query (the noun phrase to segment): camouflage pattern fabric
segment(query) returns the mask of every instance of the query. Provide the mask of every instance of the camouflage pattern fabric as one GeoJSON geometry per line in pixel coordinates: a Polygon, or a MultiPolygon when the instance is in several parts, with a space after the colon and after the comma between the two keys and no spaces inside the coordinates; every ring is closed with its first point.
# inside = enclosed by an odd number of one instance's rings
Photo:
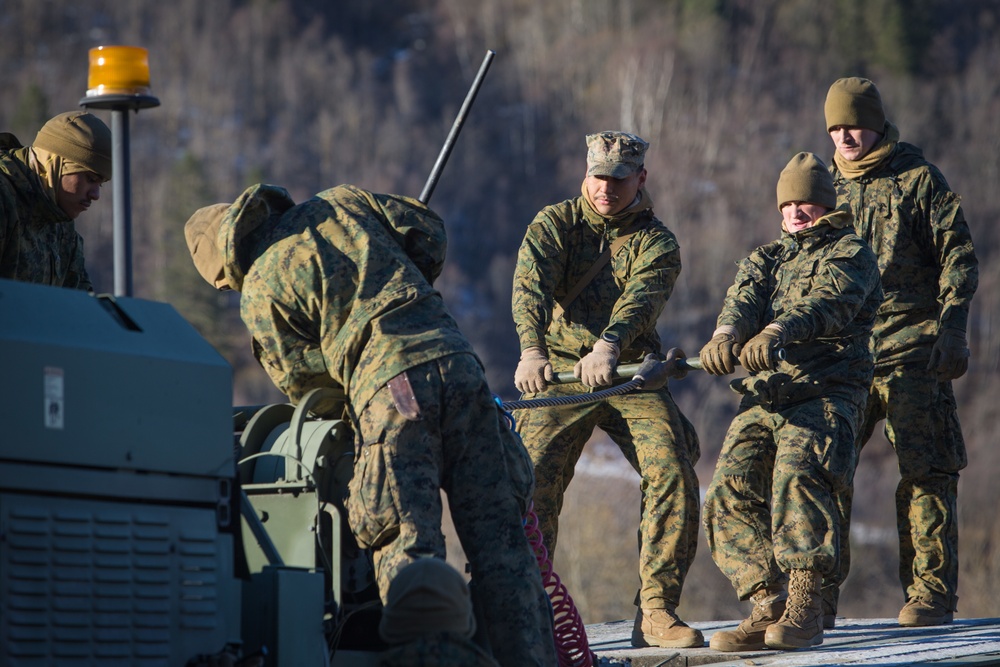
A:
{"type": "MultiPolygon", "coordinates": [[[[655,325],[682,267],[677,239],[652,213],[652,199],[643,189],[639,203],[608,219],[596,213],[582,196],[543,209],[530,224],[520,249],[514,278],[512,309],[521,349],[536,346],[545,349],[556,372],[571,370],[605,331],[618,335],[621,346],[620,363],[633,363],[661,350],[655,325]],[[639,229],[555,321],[551,309],[578,282],[615,238],[636,222],[639,229]]],[[[683,582],[696,552],[698,522],[698,481],[693,468],[700,454],[697,436],[666,388],[656,392],[639,392],[586,405],[522,410],[517,412],[518,430],[535,466],[536,486],[534,502],[545,544],[551,553],[556,547],[559,513],[577,462],[595,427],[601,427],[612,439],[641,478],[642,500],[639,537],[640,603],[645,609],[677,608],[683,582]]],[[[550,385],[544,392],[524,395],[533,398],[580,393],[582,385],[550,385]]]]}
{"type": "Polygon", "coordinates": [[[876,366],[883,366],[914,362],[928,363],[931,348],[940,329],[953,328],[966,331],[969,308],[978,283],[978,264],[959,196],[951,190],[940,171],[925,160],[919,148],[900,141],[887,161],[858,180],[849,180],[840,173],[835,164],[831,165],[839,207],[852,213],[856,232],[871,245],[878,258],[885,297],[873,330],[873,349],[876,366]]]}
{"type": "MultiPolygon", "coordinates": [[[[353,186],[341,186],[323,192],[283,213],[256,241],[260,247],[246,254],[256,257],[243,277],[241,315],[253,335],[254,353],[277,387],[296,402],[318,385],[343,389],[356,416],[379,389],[404,370],[444,355],[473,351],[429,279],[441,265],[427,250],[433,238],[424,229],[433,230],[441,240],[439,254],[444,259],[444,228],[440,217],[415,200],[389,195],[373,195],[353,186]],[[410,258],[406,251],[414,252],[418,262],[410,258]]],[[[223,227],[239,217],[236,206],[223,227]]],[[[251,207],[253,188],[248,198],[237,201],[251,207]]]]}
{"type": "Polygon", "coordinates": [[[420,638],[402,645],[385,650],[380,655],[377,663],[378,667],[495,667],[499,664],[468,639],[449,633],[443,633],[420,638]]]}
{"type": "Polygon", "coordinates": [[[63,287],[93,291],[93,287],[84,265],[83,240],[76,230],[74,222],[60,209],[49,195],[38,176],[28,166],[28,148],[21,148],[16,140],[8,134],[0,136],[0,278],[63,287]]]}
{"type": "Polygon", "coordinates": [[[471,566],[474,585],[481,590],[487,633],[500,663],[507,666],[556,664],[551,611],[536,562],[523,530],[519,502],[531,492],[525,452],[519,464],[509,447],[520,446],[504,422],[484,378],[482,366],[429,281],[439,272],[444,255],[444,229],[440,218],[416,200],[390,195],[375,195],[351,186],[339,186],[284,211],[281,206],[261,209],[283,211],[251,235],[236,233],[242,210],[252,211],[264,197],[277,202],[269,186],[255,186],[243,194],[223,221],[218,234],[234,243],[226,276],[242,276],[241,314],[253,338],[254,352],[277,386],[296,402],[314,387],[343,390],[359,446],[347,504],[350,525],[359,543],[372,548],[380,591],[384,598],[393,575],[419,556],[445,557],[440,491],[448,493],[450,513],[471,566]],[[406,404],[398,404],[386,383],[404,375],[414,398],[406,404]]]}
{"type": "Polygon", "coordinates": [[[783,582],[785,573],[795,568],[828,573],[838,568],[840,519],[836,498],[852,484],[859,408],[854,403],[824,398],[816,398],[777,412],[745,400],[729,428],[705,501],[704,518],[707,536],[714,562],[730,580],[742,601],[759,589],[783,582]]]}
{"type": "Polygon", "coordinates": [[[785,332],[784,357],[773,371],[754,373],[730,383],[742,396],[739,412],[731,424],[705,500],[704,524],[714,560],[743,600],[762,587],[782,583],[785,572],[796,568],[831,573],[839,568],[842,517],[838,505],[852,485],[855,456],[854,442],[873,369],[868,339],[882,295],[876,259],[870,248],[850,229],[850,214],[837,210],[819,219],[813,226],[756,249],[739,264],[736,279],[728,291],[717,325],[734,327],[738,341],[746,341],[770,323],[779,323],[785,332]]]}
{"type": "Polygon", "coordinates": [[[529,225],[519,250],[513,284],[512,310],[521,350],[537,346],[547,351],[555,373],[572,370],[576,362],[590,351],[595,341],[605,332],[617,335],[621,346],[620,365],[641,361],[649,353],[660,353],[661,345],[655,326],[681,270],[680,252],[676,238],[653,214],[651,197],[642,189],[640,203],[612,217],[605,218],[594,211],[582,196],[543,209],[529,225]],[[561,318],[552,321],[552,309],[576,284],[623,229],[629,228],[638,219],[639,230],[577,296],[561,318]]]}
{"type": "MultiPolygon", "coordinates": [[[[884,431],[898,457],[902,478],[896,490],[897,526],[900,542],[900,579],[906,596],[938,602],[955,611],[958,578],[957,491],[958,472],[967,465],[966,452],[950,382],[940,383],[926,368],[938,332],[950,328],[966,331],[970,304],[978,285],[978,262],[959,196],[951,190],[941,172],[924,158],[920,148],[899,141],[887,160],[856,180],[847,179],[831,164],[840,207],[854,213],[856,230],[876,251],[886,297],[875,322],[872,341],[876,372],[857,449],[866,444],[879,421],[885,419],[884,431]]],[[[838,576],[824,583],[824,590],[837,588],[847,577],[850,559],[846,559],[838,576]]],[[[849,525],[850,499],[845,499],[845,523],[849,525]]]]}
{"type": "Polygon", "coordinates": [[[477,600],[481,599],[492,649],[502,665],[555,665],[551,612],[538,566],[524,533],[519,504],[526,490],[513,487],[511,465],[503,447],[518,444],[513,438],[483,378],[477,358],[463,353],[423,364],[406,372],[421,413],[415,420],[403,417],[388,387],[378,391],[361,415],[359,426],[361,450],[350,485],[348,504],[349,522],[360,543],[373,547],[377,578],[384,602],[390,580],[406,565],[422,556],[445,557],[440,489],[446,492],[451,516],[469,562],[477,600]]]}
{"type": "MultiPolygon", "coordinates": [[[[700,455],[698,438],[693,428],[677,407],[668,388],[652,392],[637,392],[583,405],[519,410],[515,412],[519,432],[535,466],[536,484],[534,503],[545,545],[550,553],[554,552],[558,536],[558,520],[565,492],[574,475],[575,466],[594,428],[599,426],[617,444],[626,459],[641,477],[641,510],[638,541],[641,608],[674,610],[679,603],[684,580],[696,554],[699,516],[699,484],[693,468],[700,455]]],[[[526,397],[569,395],[580,391],[579,385],[555,385],[545,392],[526,397]]]]}
{"type": "Polygon", "coordinates": [[[727,292],[716,326],[734,326],[738,343],[744,343],[773,321],[784,329],[784,359],[775,370],[752,374],[732,383],[735,391],[776,411],[814,397],[834,397],[861,405],[873,371],[869,342],[874,319],[882,298],[877,264],[872,250],[850,229],[850,214],[835,211],[823,217],[812,227],[795,234],[783,233],[779,239],[756,249],[739,264],[735,280],[727,292]]]}

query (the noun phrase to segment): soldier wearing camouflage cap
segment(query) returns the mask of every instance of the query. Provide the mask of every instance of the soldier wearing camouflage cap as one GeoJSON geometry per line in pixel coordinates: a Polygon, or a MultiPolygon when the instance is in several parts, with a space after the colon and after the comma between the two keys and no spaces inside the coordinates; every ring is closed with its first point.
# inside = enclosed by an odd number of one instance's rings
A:
{"type": "Polygon", "coordinates": [[[387,604],[391,583],[408,564],[427,556],[445,559],[441,491],[447,492],[452,519],[469,561],[491,650],[500,665],[549,667],[556,664],[551,607],[521,521],[534,485],[530,460],[493,399],[481,363],[432,284],[443,268],[446,240],[443,220],[421,202],[407,197],[372,193],[347,184],[329,189],[296,206],[284,188],[258,184],[246,190],[233,204],[208,206],[193,214],[184,228],[188,247],[198,272],[215,288],[239,290],[241,315],[252,336],[253,353],[279,389],[297,404],[315,389],[328,389],[326,398],[313,404],[313,412],[349,419],[354,428],[357,448],[347,504],[349,524],[358,544],[372,552],[380,594],[387,604]]]}
{"type": "MultiPolygon", "coordinates": [[[[579,385],[548,385],[555,372],[572,370],[587,388],[611,385],[615,364],[635,362],[662,351],[656,325],[682,267],[677,237],[654,216],[652,199],[644,187],[647,175],[644,163],[648,143],[634,134],[610,130],[586,136],[586,168],[580,196],[543,208],[529,225],[518,254],[513,283],[512,311],[522,353],[513,381],[528,399],[579,393],[579,385]]],[[[519,432],[532,457],[536,473],[535,507],[546,546],[554,553],[562,500],[584,446],[596,426],[607,432],[642,477],[639,560],[640,588],[632,640],[634,646],[702,647],[704,636],[676,616],[684,580],[695,555],[698,530],[698,481],[694,471],[700,448],[694,429],[677,407],[667,387],[633,393],[583,405],[526,409],[518,413],[519,432]]]]}
{"type": "Polygon", "coordinates": [[[75,228],[75,219],[100,197],[102,184],[110,180],[112,174],[111,131],[101,120],[88,112],[74,111],[61,114],[49,120],[40,130],[31,146],[25,147],[10,133],[0,133],[0,278],[88,290],[94,290],[84,264],[83,240],[75,228]]]}
{"type": "Polygon", "coordinates": [[[776,191],[782,221],[779,239],[758,248],[740,262],[735,280],[728,291],[712,338],[700,351],[702,366],[712,376],[732,375],[738,362],[751,374],[730,384],[743,397],[727,433],[704,503],[704,525],[714,561],[734,586],[740,599],[753,601],[752,614],[733,630],[718,630],[709,645],[720,652],[803,648],[823,643],[821,579],[839,568],[841,535],[839,501],[852,485],[855,459],[854,443],[873,367],[868,341],[882,294],[875,253],[853,232],[850,213],[836,209],[836,194],[826,165],[811,152],[794,155],[779,175],[776,191]]]}
{"type": "MultiPolygon", "coordinates": [[[[857,233],[870,244],[879,258],[886,297],[876,320],[873,337],[875,372],[857,448],[863,448],[880,421],[898,459],[901,478],[895,493],[900,560],[899,573],[905,600],[897,621],[906,627],[951,623],[958,601],[958,518],[957,497],[959,473],[968,463],[952,383],[967,372],[970,354],[967,333],[970,304],[978,285],[978,263],[959,197],[950,187],[939,169],[926,160],[920,148],[900,140],[900,130],[887,118],[879,90],[870,79],[849,76],[832,83],[824,104],[827,130],[836,150],[831,168],[839,207],[852,212],[857,233]]],[[[839,589],[848,572],[849,558],[844,558],[840,574],[824,583],[824,602],[835,611],[839,589]]],[[[844,498],[844,523],[849,526],[850,498],[844,498]]]]}

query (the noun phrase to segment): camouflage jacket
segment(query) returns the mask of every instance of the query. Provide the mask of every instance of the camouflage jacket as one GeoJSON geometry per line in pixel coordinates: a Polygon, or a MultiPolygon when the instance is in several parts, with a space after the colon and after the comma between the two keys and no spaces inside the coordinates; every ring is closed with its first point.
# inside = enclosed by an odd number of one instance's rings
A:
{"type": "Polygon", "coordinates": [[[329,189],[295,206],[284,189],[259,184],[245,191],[230,209],[219,230],[229,284],[241,290],[241,315],[251,334],[254,354],[277,387],[296,403],[313,388],[325,387],[344,392],[355,415],[361,412],[374,394],[392,378],[411,367],[452,354],[473,352],[432,283],[442,268],[447,244],[443,220],[414,198],[369,193],[348,184],[329,189]]]}
{"type": "Polygon", "coordinates": [[[970,303],[978,285],[978,263],[958,195],[951,190],[939,170],[925,160],[919,148],[900,141],[889,159],[856,181],[845,178],[834,163],[831,167],[839,205],[853,214],[857,233],[871,245],[878,258],[885,298],[874,327],[873,346],[876,365],[916,362],[926,363],[940,329],[954,328],[966,331],[970,303]]]}
{"type": "Polygon", "coordinates": [[[638,204],[612,218],[601,217],[582,196],[543,208],[529,225],[518,254],[513,283],[512,310],[521,349],[538,346],[546,350],[556,372],[570,370],[605,332],[618,335],[621,347],[621,363],[639,362],[648,352],[659,353],[661,347],[656,324],[681,270],[680,252],[676,237],[653,214],[651,197],[643,190],[638,204]],[[561,317],[553,319],[553,309],[588,271],[605,249],[634,223],[637,231],[570,304],[561,317]]]}
{"type": "Polygon", "coordinates": [[[776,410],[819,396],[844,399],[857,403],[865,397],[873,375],[873,365],[868,343],[882,296],[877,261],[873,251],[851,230],[849,213],[834,211],[821,219],[812,227],[793,234],[783,232],[779,239],[756,249],[740,263],[735,281],[728,290],[717,324],[735,326],[739,342],[744,343],[774,321],[785,330],[785,359],[779,362],[775,371],[764,371],[733,382],[732,387],[748,399],[776,410]]]}
{"type": "Polygon", "coordinates": [[[56,204],[48,194],[41,180],[28,165],[28,148],[23,148],[11,134],[0,134],[0,278],[93,291],[92,285],[84,265],[83,240],[76,230],[74,223],[56,204]]]}

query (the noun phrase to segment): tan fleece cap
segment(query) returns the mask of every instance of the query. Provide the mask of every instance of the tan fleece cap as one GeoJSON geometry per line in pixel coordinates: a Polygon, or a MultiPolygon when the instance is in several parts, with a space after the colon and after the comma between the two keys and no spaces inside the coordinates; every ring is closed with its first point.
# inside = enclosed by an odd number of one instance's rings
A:
{"type": "Polygon", "coordinates": [[[49,120],[39,131],[34,141],[33,146],[46,150],[92,171],[105,180],[110,180],[112,176],[112,134],[106,124],[94,115],[84,111],[74,111],[61,114],[49,120]]]}
{"type": "Polygon", "coordinates": [[[451,632],[470,639],[475,631],[475,620],[468,586],[461,574],[442,559],[426,557],[417,560],[401,569],[390,584],[386,603],[379,626],[379,633],[384,641],[394,644],[405,643],[425,634],[451,632]]]}
{"type": "Polygon", "coordinates": [[[837,204],[837,196],[834,188],[832,176],[824,162],[813,153],[801,152],[793,157],[781,172],[777,184],[777,203],[779,211],[787,202],[805,202],[819,205],[829,209],[835,209],[837,204]]]}
{"type": "Polygon", "coordinates": [[[868,79],[856,77],[838,79],[829,89],[824,108],[827,127],[828,131],[835,126],[853,127],[867,129],[882,133],[884,129],[886,119],[880,94],[874,83],[868,79]]]}
{"type": "Polygon", "coordinates": [[[198,209],[188,220],[184,229],[186,241],[195,266],[203,278],[214,287],[221,289],[229,286],[225,278],[223,257],[218,245],[218,238],[221,222],[230,208],[230,204],[220,203],[198,209]]]}

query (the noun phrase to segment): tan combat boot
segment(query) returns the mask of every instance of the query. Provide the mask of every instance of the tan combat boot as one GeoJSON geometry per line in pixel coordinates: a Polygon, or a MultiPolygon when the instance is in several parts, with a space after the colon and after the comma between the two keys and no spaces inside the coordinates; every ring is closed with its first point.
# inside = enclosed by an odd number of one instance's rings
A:
{"type": "Polygon", "coordinates": [[[902,626],[928,626],[945,624],[953,622],[953,612],[937,601],[928,601],[918,598],[910,598],[901,610],[898,617],[898,623],[902,626]]]}
{"type": "Polygon", "coordinates": [[[630,643],[635,647],[695,648],[704,646],[703,634],[699,630],[691,628],[678,618],[673,611],[665,609],[646,609],[640,608],[637,614],[630,643]]]}
{"type": "Polygon", "coordinates": [[[789,574],[789,588],[785,611],[779,621],[766,628],[764,640],[767,647],[777,649],[796,649],[819,645],[823,642],[823,614],[820,590],[821,576],[818,572],[807,570],[792,570],[789,574]]]}
{"type": "Polygon", "coordinates": [[[749,617],[743,620],[735,630],[727,631],[719,631],[713,634],[709,644],[712,649],[722,652],[733,652],[751,650],[762,650],[767,648],[764,639],[766,628],[779,620],[784,612],[788,595],[781,586],[773,586],[756,591],[750,598],[753,603],[753,608],[749,617]]]}

